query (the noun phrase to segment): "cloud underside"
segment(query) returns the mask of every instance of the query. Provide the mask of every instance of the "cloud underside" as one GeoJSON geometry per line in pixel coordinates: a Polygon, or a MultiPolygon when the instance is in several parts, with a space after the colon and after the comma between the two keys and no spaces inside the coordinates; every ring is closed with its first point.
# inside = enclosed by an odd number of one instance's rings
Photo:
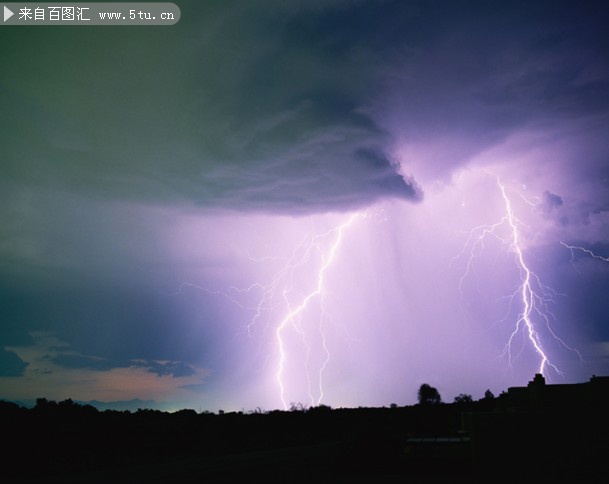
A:
{"type": "Polygon", "coordinates": [[[25,370],[29,363],[23,361],[15,352],[3,349],[0,349],[0,377],[15,377],[22,376],[25,370]]]}
{"type": "Polygon", "coordinates": [[[179,203],[202,208],[294,214],[350,210],[388,197],[414,201],[421,199],[421,191],[413,180],[403,176],[392,154],[392,138],[367,111],[368,103],[377,88],[372,78],[375,62],[370,52],[357,52],[365,43],[358,41],[352,46],[339,46],[338,58],[328,55],[321,39],[333,36],[331,25],[316,27],[320,10],[299,12],[281,9],[276,13],[244,5],[236,11],[200,12],[189,16],[197,25],[186,22],[155,49],[154,59],[141,55],[155,39],[119,31],[116,40],[91,34],[87,48],[59,35],[53,48],[70,52],[71,71],[86,73],[87,80],[79,80],[44,62],[45,52],[38,52],[28,65],[39,64],[42,70],[25,90],[21,81],[8,81],[0,91],[0,103],[11,115],[0,119],[4,142],[2,172],[9,178],[26,184],[78,191],[93,197],[128,199],[156,204],[179,203]],[[311,34],[322,42],[307,40],[311,34]],[[167,59],[161,68],[157,60],[167,59]]]}
{"type": "MultiPolygon", "coordinates": [[[[26,131],[31,139],[36,139],[36,126],[23,112],[11,125],[1,123],[4,130],[9,132],[7,147],[8,155],[3,168],[11,178],[30,185],[81,192],[95,198],[121,199],[154,204],[183,204],[204,209],[222,209],[294,214],[333,211],[343,211],[367,205],[383,198],[395,198],[412,201],[420,201],[422,193],[415,181],[400,174],[398,165],[392,160],[387,148],[386,136],[365,116],[349,113],[334,113],[334,119],[322,121],[310,102],[302,102],[303,106],[275,126],[258,128],[256,124],[229,128],[222,133],[208,133],[202,128],[202,134],[195,139],[169,133],[162,138],[132,139],[120,144],[94,140],[98,133],[70,133],[67,127],[62,135],[46,141],[23,146],[19,132],[26,131]],[[97,149],[60,146],[61,136],[86,140],[83,144],[98,145],[97,149]]],[[[41,123],[63,126],[54,113],[40,113],[41,123]]],[[[139,127],[142,131],[162,129],[166,120],[139,127]]],[[[118,124],[111,127],[111,131],[124,129],[118,124]]],[[[279,123],[262,119],[261,123],[279,123]]]]}
{"type": "Polygon", "coordinates": [[[128,199],[158,204],[181,203],[201,208],[290,213],[296,214],[351,209],[385,198],[421,200],[420,172],[444,179],[476,155],[533,123],[559,123],[605,112],[609,103],[607,65],[600,53],[601,43],[584,33],[602,27],[602,21],[574,7],[552,8],[552,17],[541,3],[525,11],[518,3],[470,15],[459,6],[437,8],[427,2],[334,2],[323,5],[296,2],[290,7],[271,1],[228,8],[185,2],[183,19],[159,43],[153,33],[119,30],[113,38],[92,31],[81,44],[60,33],[44,33],[56,36],[16,54],[0,90],[0,104],[7,115],[0,119],[3,140],[2,177],[30,185],[67,189],[98,197],[128,199]],[[47,61],[59,52],[69,60],[71,69],[61,69],[47,61]],[[566,29],[565,19],[572,20],[572,32],[566,29]]]}

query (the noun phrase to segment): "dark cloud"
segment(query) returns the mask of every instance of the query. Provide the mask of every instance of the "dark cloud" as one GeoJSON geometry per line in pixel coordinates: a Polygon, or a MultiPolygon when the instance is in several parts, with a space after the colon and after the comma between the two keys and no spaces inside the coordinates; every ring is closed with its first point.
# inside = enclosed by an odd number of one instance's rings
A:
{"type": "MultiPolygon", "coordinates": [[[[157,40],[152,33],[119,32],[111,38],[91,32],[84,43],[74,43],[72,38],[57,32],[46,32],[47,40],[42,44],[16,42],[21,54],[11,59],[12,67],[28,77],[27,89],[12,74],[7,77],[0,101],[12,115],[1,124],[4,150],[3,174],[23,183],[85,192],[92,197],[131,199],[155,203],[184,203],[206,208],[301,213],[351,209],[389,196],[414,201],[421,195],[413,181],[400,177],[391,159],[391,138],[364,109],[374,89],[369,61],[375,59],[366,42],[379,34],[380,22],[358,39],[356,29],[338,43],[333,21],[318,27],[328,13],[336,19],[352,10],[349,4],[337,3],[328,10],[316,8],[268,8],[243,2],[238,9],[220,9],[185,3],[183,19],[178,27],[166,33],[154,56],[144,55],[144,46],[157,40]],[[87,73],[88,79],[77,80],[46,60],[51,43],[53,53],[61,52],[75,71],[87,73]],[[362,164],[359,152],[372,149],[384,163],[362,164]],[[33,64],[41,71],[35,76],[27,76],[33,64]],[[331,51],[341,51],[340,61],[331,51]],[[159,59],[167,60],[160,68],[159,59]]],[[[368,5],[361,13],[349,14],[365,26],[366,12],[376,9],[368,5]]]]}
{"type": "Polygon", "coordinates": [[[418,201],[422,193],[411,177],[403,178],[393,162],[396,146],[408,145],[412,152],[400,155],[403,170],[414,176],[445,177],[477,155],[532,122],[551,122],[606,113],[609,105],[609,65],[607,61],[606,8],[577,6],[571,2],[511,2],[493,7],[476,1],[447,5],[443,2],[338,1],[325,4],[298,2],[288,6],[265,0],[220,7],[201,2],[182,2],[183,18],[157,41],[157,31],[118,30],[112,37],[91,30],[78,43],[61,31],[44,31],[44,42],[38,42],[36,33],[27,38],[10,28],[2,32],[7,45],[15,45],[10,58],[1,58],[5,70],[0,98],[6,116],[2,120],[4,178],[24,184],[84,192],[91,197],[192,205],[202,208],[291,213],[297,214],[352,209],[386,197],[418,201]],[[374,152],[383,163],[362,163],[361,152],[374,152]],[[57,68],[64,61],[71,69],[57,68]],[[156,44],[154,56],[147,47],[156,44]]]}
{"type": "MultiPolygon", "coordinates": [[[[417,37],[404,34],[399,51],[393,50],[384,72],[385,88],[374,104],[375,117],[403,146],[403,160],[417,178],[428,183],[439,178],[448,179],[454,171],[517,133],[533,128],[548,130],[561,126],[561,136],[574,136],[564,126],[571,127],[609,111],[609,64],[606,56],[609,40],[603,25],[607,18],[607,8],[589,8],[569,2],[550,3],[546,2],[508,2],[492,6],[478,2],[455,3],[441,8],[434,2],[421,6],[417,37]],[[597,74],[591,78],[585,73],[592,70],[597,74]]],[[[585,144],[597,143],[602,134],[589,132],[585,144]]]]}
{"type": "Polygon", "coordinates": [[[195,375],[196,373],[195,369],[190,365],[182,361],[154,362],[141,362],[142,366],[146,368],[150,372],[162,376],[169,375],[175,377],[182,377],[195,375]]]}
{"type": "Polygon", "coordinates": [[[169,375],[173,377],[193,376],[196,372],[192,366],[182,361],[162,361],[132,360],[120,362],[115,360],[113,361],[102,358],[98,358],[90,356],[69,354],[59,354],[48,359],[54,363],[65,368],[79,368],[90,369],[98,371],[107,371],[116,368],[136,367],[143,368],[152,373],[162,376],[169,375]]]}
{"type": "Polygon", "coordinates": [[[30,364],[20,359],[18,355],[12,351],[0,348],[0,377],[17,377],[23,375],[25,368],[30,364]]]}
{"type": "Polygon", "coordinates": [[[568,217],[559,210],[564,204],[562,197],[547,190],[543,192],[539,206],[539,209],[545,217],[552,217],[556,219],[560,225],[566,225],[568,222],[568,217]]]}
{"type": "Polygon", "coordinates": [[[99,371],[107,371],[117,367],[126,367],[131,365],[127,363],[120,364],[101,358],[96,358],[88,356],[69,354],[59,354],[52,357],[46,357],[51,361],[57,365],[66,368],[78,368],[91,369],[99,371]]]}
{"type": "Polygon", "coordinates": [[[561,197],[546,190],[542,196],[542,202],[545,207],[547,207],[547,210],[551,210],[555,208],[559,207],[563,205],[563,201],[561,197]]]}

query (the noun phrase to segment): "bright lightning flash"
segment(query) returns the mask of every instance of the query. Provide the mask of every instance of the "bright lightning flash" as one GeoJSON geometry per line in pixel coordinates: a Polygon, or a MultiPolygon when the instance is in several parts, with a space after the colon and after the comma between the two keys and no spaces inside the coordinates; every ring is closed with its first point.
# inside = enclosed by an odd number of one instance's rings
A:
{"type": "Polygon", "coordinates": [[[295,347],[287,341],[296,337],[304,351],[304,361],[299,362],[304,365],[307,393],[310,405],[319,405],[324,397],[323,377],[331,356],[325,329],[332,316],[327,309],[327,276],[337,257],[346,230],[360,217],[366,217],[365,213],[358,212],[348,216],[344,222],[322,233],[310,233],[296,246],[288,258],[268,257],[256,259],[248,255],[250,261],[269,265],[273,262],[284,261],[268,282],[256,282],[245,288],[231,286],[225,291],[212,290],[192,283],[182,283],[175,295],[187,288],[197,289],[211,295],[224,297],[243,310],[252,311],[253,315],[246,325],[248,336],[253,337],[260,334],[260,325],[264,336],[272,320],[279,321],[274,328],[273,337],[278,359],[275,379],[279,389],[279,397],[284,409],[288,409],[286,371],[287,364],[298,365],[295,347]],[[255,304],[251,303],[252,294],[257,295],[255,304]],[[314,337],[319,343],[314,347],[311,341],[314,337]],[[316,357],[317,365],[312,362],[312,352],[316,357]],[[312,377],[314,365],[316,376],[312,377]],[[309,276],[312,270],[313,278],[309,276]]]}
{"type": "Polygon", "coordinates": [[[553,339],[565,348],[578,354],[577,350],[565,344],[563,340],[558,337],[551,327],[550,321],[556,319],[548,307],[557,293],[542,282],[538,275],[533,272],[526,261],[522,244],[520,227],[523,225],[515,215],[510,197],[504,185],[497,179],[497,185],[501,194],[504,210],[504,214],[500,220],[493,224],[479,226],[472,229],[468,238],[462,250],[453,260],[454,261],[462,256],[469,250],[465,270],[460,280],[459,287],[462,293],[462,286],[464,281],[473,270],[474,260],[484,249],[485,239],[490,236],[498,238],[514,256],[514,263],[519,273],[519,282],[517,288],[508,298],[510,308],[516,305],[519,309],[511,332],[502,354],[508,358],[508,366],[512,365],[513,360],[521,354],[526,344],[530,346],[539,359],[538,373],[546,375],[549,367],[558,374],[562,374],[558,367],[552,362],[542,342],[540,331],[540,323],[553,339]],[[523,337],[523,342],[520,349],[516,349],[516,340],[519,335],[523,337]]]}
{"type": "MultiPolygon", "coordinates": [[[[291,326],[301,333],[300,325],[302,313],[313,304],[313,300],[319,300],[320,314],[318,329],[321,336],[322,350],[324,356],[323,361],[318,370],[318,397],[316,401],[311,393],[309,380],[309,397],[313,405],[321,403],[324,395],[323,386],[323,373],[330,359],[330,353],[326,343],[326,336],[324,330],[324,320],[327,313],[325,308],[326,288],[326,273],[334,261],[343,238],[344,232],[362,214],[357,213],[350,216],[347,221],[335,228],[323,234],[314,237],[306,253],[314,247],[319,248],[319,241],[332,236],[334,240],[326,254],[322,256],[321,265],[318,270],[314,288],[302,298],[299,304],[293,307],[288,298],[288,289],[283,289],[283,295],[288,311],[277,327],[275,333],[279,355],[279,360],[276,377],[280,390],[280,398],[285,409],[289,408],[285,398],[284,371],[288,356],[284,339],[284,332],[291,326]]],[[[311,350],[308,346],[307,353],[311,350]]]]}
{"type": "Polygon", "coordinates": [[[520,237],[517,220],[514,215],[512,205],[504,186],[497,180],[498,185],[501,191],[506,211],[506,218],[511,234],[511,247],[515,254],[515,259],[521,275],[521,283],[513,297],[519,294],[522,305],[515,325],[515,329],[511,334],[506,347],[507,353],[511,363],[512,345],[513,340],[521,330],[525,331],[529,341],[540,358],[539,373],[545,374],[546,366],[552,367],[557,373],[561,373],[557,367],[551,363],[542,346],[539,334],[536,329],[532,316],[536,312],[545,322],[549,329],[549,322],[546,304],[547,298],[544,292],[544,287],[537,275],[530,270],[525,261],[520,243],[520,237]],[[531,282],[536,282],[541,289],[541,293],[536,293],[531,282]]]}

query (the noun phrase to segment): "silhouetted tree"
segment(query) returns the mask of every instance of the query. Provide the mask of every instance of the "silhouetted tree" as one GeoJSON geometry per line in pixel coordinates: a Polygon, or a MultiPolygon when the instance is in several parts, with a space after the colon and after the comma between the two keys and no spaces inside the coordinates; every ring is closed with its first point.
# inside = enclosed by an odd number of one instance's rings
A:
{"type": "Polygon", "coordinates": [[[424,383],[420,387],[418,391],[418,402],[422,405],[437,404],[441,403],[441,397],[437,389],[433,387],[428,384],[424,383]]]}
{"type": "Polygon", "coordinates": [[[469,394],[464,394],[462,393],[455,397],[454,402],[455,403],[459,404],[463,404],[472,403],[473,401],[473,397],[469,394]]]}
{"type": "Polygon", "coordinates": [[[306,405],[303,404],[299,402],[299,403],[292,402],[290,405],[289,411],[292,412],[303,412],[307,410],[307,409],[306,405]]]}
{"type": "Polygon", "coordinates": [[[491,400],[495,398],[495,397],[491,390],[489,389],[487,389],[484,394],[484,399],[489,400],[491,400]]]}
{"type": "Polygon", "coordinates": [[[36,401],[35,409],[37,409],[41,410],[46,409],[56,404],[57,403],[52,401],[50,402],[45,398],[37,398],[36,401]]]}
{"type": "Polygon", "coordinates": [[[323,404],[319,405],[314,407],[310,407],[308,410],[309,415],[310,414],[318,414],[316,415],[323,414],[327,414],[331,412],[332,410],[331,406],[323,404]]]}

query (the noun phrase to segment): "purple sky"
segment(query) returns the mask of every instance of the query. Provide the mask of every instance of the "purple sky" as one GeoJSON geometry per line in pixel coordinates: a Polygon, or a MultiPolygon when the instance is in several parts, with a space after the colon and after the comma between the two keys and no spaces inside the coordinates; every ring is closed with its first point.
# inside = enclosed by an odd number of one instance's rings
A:
{"type": "Polygon", "coordinates": [[[609,263],[566,243],[609,257],[609,45],[607,8],[600,2],[481,2],[337,1],[181,2],[182,20],[172,27],[0,28],[0,65],[0,217],[0,398],[27,402],[39,397],[111,402],[141,399],[160,409],[281,409],[291,404],[343,406],[413,404],[420,384],[429,382],[449,402],[461,392],[477,397],[527,383],[545,358],[545,378],[554,383],[586,381],[592,374],[609,374],[609,263]]]}

